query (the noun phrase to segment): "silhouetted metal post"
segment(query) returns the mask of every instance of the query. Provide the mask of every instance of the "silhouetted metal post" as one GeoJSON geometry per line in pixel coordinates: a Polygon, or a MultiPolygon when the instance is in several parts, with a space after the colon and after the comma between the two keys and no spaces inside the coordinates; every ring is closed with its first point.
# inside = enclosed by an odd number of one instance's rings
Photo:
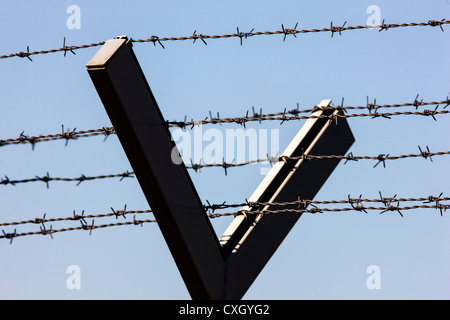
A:
{"type": "MultiPolygon", "coordinates": [[[[108,40],[87,65],[87,69],[100,97],[149,204],[190,294],[193,299],[241,299],[266,264],[299,218],[301,214],[283,213],[272,215],[259,214],[251,215],[237,215],[219,241],[201,202],[184,164],[175,164],[172,160],[172,153],[176,148],[164,119],[132,49],[131,43],[124,36],[112,40],[108,40]]],[[[316,194],[338,164],[340,159],[308,160],[307,155],[344,155],[355,140],[346,120],[342,118],[335,122],[326,117],[341,112],[332,108],[318,108],[313,114],[320,117],[307,120],[281,156],[293,157],[305,155],[298,160],[277,161],[248,201],[274,202],[291,201],[301,195],[303,200],[312,200],[316,194]]],[[[318,107],[328,107],[331,101],[323,100],[318,107]]],[[[258,210],[271,210],[270,205],[258,210]]],[[[255,208],[242,208],[246,210],[255,210],[255,208]]]]}

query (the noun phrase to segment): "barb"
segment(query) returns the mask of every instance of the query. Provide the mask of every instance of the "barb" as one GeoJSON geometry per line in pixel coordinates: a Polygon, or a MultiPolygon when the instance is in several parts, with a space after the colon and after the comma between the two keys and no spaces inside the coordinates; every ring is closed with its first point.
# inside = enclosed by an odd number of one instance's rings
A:
{"type": "Polygon", "coordinates": [[[385,207],[389,207],[392,202],[397,200],[395,199],[397,195],[397,194],[392,197],[384,198],[381,193],[381,191],[379,191],[380,199],[381,202],[385,205],[387,206],[385,207]]]}
{"type": "Polygon", "coordinates": [[[385,20],[383,18],[382,24],[381,24],[379,32],[383,31],[381,30],[386,30],[386,31],[393,25],[387,24],[384,23],[385,20]]]}
{"type": "Polygon", "coordinates": [[[386,154],[380,154],[377,158],[378,162],[374,165],[374,169],[379,163],[383,163],[383,167],[385,168],[385,162],[388,158],[389,160],[389,154],[385,155],[386,154]]]}
{"type": "Polygon", "coordinates": [[[72,47],[71,46],[69,47],[66,46],[66,39],[65,36],[63,42],[63,46],[62,48],[64,52],[64,57],[66,57],[67,50],[68,52],[69,50],[72,54],[76,55],[76,53],[74,52],[72,47]]]}
{"type": "Polygon", "coordinates": [[[252,33],[254,30],[254,28],[252,28],[250,32],[244,33],[239,31],[239,27],[237,27],[237,35],[240,39],[240,44],[242,47],[242,40],[243,38],[247,39],[248,37],[252,35],[252,33]]]}
{"type": "Polygon", "coordinates": [[[17,56],[21,58],[25,58],[25,57],[29,59],[31,61],[33,61],[30,57],[31,54],[29,50],[29,46],[27,46],[27,52],[20,52],[13,55],[16,56],[17,56]]]}
{"type": "Polygon", "coordinates": [[[290,34],[294,36],[296,39],[296,34],[300,31],[296,30],[296,29],[298,25],[298,22],[297,22],[293,29],[287,29],[287,28],[285,29],[283,24],[280,26],[282,26],[282,30],[284,35],[283,40],[283,42],[285,42],[286,36],[290,34]]]}
{"type": "Polygon", "coordinates": [[[430,116],[436,121],[438,120],[433,116],[439,113],[439,111],[437,111],[437,110],[439,106],[439,105],[433,110],[424,110],[422,115],[425,116],[430,116]]]}
{"type": "Polygon", "coordinates": [[[16,233],[16,229],[15,228],[13,233],[5,233],[4,229],[3,231],[2,229],[3,236],[0,236],[0,238],[10,239],[10,244],[12,244],[13,239],[17,236],[19,235],[16,233]]]}
{"type": "Polygon", "coordinates": [[[53,232],[52,227],[51,225],[49,230],[46,230],[45,226],[43,223],[41,228],[40,226],[41,234],[44,235],[50,235],[50,236],[53,241],[53,237],[52,234],[53,232]]]}
{"type": "Polygon", "coordinates": [[[428,24],[433,27],[439,26],[442,32],[444,32],[444,29],[442,28],[442,24],[445,23],[446,19],[445,18],[439,21],[434,20],[430,20],[429,19],[428,24]]]}
{"type": "Polygon", "coordinates": [[[343,25],[341,27],[337,27],[333,26],[333,22],[332,21],[330,25],[331,37],[333,38],[334,33],[337,32],[338,32],[340,36],[342,34],[340,33],[346,29],[344,28],[346,23],[348,22],[346,20],[343,25]]]}
{"type": "Polygon", "coordinates": [[[71,132],[69,128],[65,133],[64,130],[64,125],[62,125],[62,127],[61,138],[66,140],[65,145],[66,146],[68,145],[68,141],[72,139],[76,139],[76,128],[74,128],[71,132]]]}
{"type": "Polygon", "coordinates": [[[193,42],[194,44],[197,39],[201,39],[204,44],[207,45],[206,40],[205,42],[203,34],[197,35],[196,32],[198,30],[195,30],[192,36],[193,40],[193,42]]]}
{"type": "MultiPolygon", "coordinates": [[[[270,31],[254,31],[254,28],[249,32],[244,34],[237,29],[237,33],[217,35],[196,34],[196,29],[191,36],[169,37],[160,37],[153,35],[149,38],[145,39],[130,39],[131,42],[139,43],[152,42],[155,46],[157,41],[164,50],[162,42],[171,41],[179,41],[192,40],[194,44],[196,40],[199,39],[206,45],[206,39],[240,38],[241,41],[243,37],[266,35],[283,35],[285,40],[287,34],[295,35],[301,33],[310,33],[331,32],[331,36],[332,38],[337,31],[341,36],[342,31],[353,30],[360,30],[365,29],[380,28],[379,31],[402,27],[430,26],[433,27],[439,26],[442,31],[444,31],[443,26],[450,23],[447,19],[440,20],[430,20],[426,22],[397,23],[385,24],[383,19],[382,24],[377,26],[367,25],[345,26],[347,23],[337,27],[331,22],[330,27],[319,29],[306,29],[298,30],[296,29],[297,25],[292,29],[285,29],[282,24],[282,30],[270,31]]],[[[27,52],[23,52],[1,55],[0,54],[0,59],[12,58],[17,56],[22,58],[26,57],[31,60],[30,56],[36,55],[71,51],[72,53],[76,50],[95,47],[102,45],[106,42],[102,41],[100,42],[76,46],[66,47],[64,41],[63,47],[56,49],[36,51],[30,52],[27,46],[27,52]]]]}
{"type": "Polygon", "coordinates": [[[119,210],[116,212],[111,206],[111,211],[112,209],[114,216],[115,214],[116,219],[120,216],[122,216],[125,220],[126,218],[126,216],[125,216],[127,213],[126,209],[127,205],[125,203],[123,210],[119,210]]]}
{"type": "Polygon", "coordinates": [[[404,208],[400,208],[399,203],[399,201],[397,205],[398,206],[394,206],[390,204],[386,204],[387,209],[379,213],[382,214],[388,211],[396,211],[401,215],[399,216],[403,217],[403,215],[400,210],[401,209],[403,210],[404,208]]]}
{"type": "Polygon", "coordinates": [[[155,36],[151,36],[150,41],[153,42],[154,46],[156,46],[156,42],[158,42],[158,43],[164,50],[165,48],[164,46],[159,39],[159,37],[155,36]]]}

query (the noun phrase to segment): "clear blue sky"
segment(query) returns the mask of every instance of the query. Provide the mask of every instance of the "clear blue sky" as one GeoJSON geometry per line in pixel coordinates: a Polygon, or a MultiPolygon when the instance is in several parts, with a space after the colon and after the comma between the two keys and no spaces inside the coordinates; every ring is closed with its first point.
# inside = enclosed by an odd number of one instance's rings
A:
{"type": "MultiPolygon", "coordinates": [[[[423,101],[443,100],[449,93],[449,28],[444,25],[445,32],[429,27],[398,28],[380,32],[373,30],[347,31],[331,38],[329,33],[304,34],[282,40],[282,35],[250,37],[240,47],[238,39],[209,40],[207,47],[199,41],[165,42],[163,49],[150,43],[135,44],[134,49],[165,118],[171,120],[200,119],[219,111],[221,116],[242,116],[253,106],[268,113],[296,107],[309,108],[324,99],[331,99],[338,105],[344,96],[346,105],[365,105],[367,96],[381,104],[412,101],[418,93],[423,101]]],[[[450,221],[447,213],[442,218],[436,210],[405,211],[402,219],[398,213],[356,212],[303,215],[281,246],[246,294],[244,299],[450,299],[450,221]],[[366,285],[369,265],[378,265],[381,271],[381,290],[369,290],[366,285]]],[[[450,18],[450,0],[417,1],[173,1],[19,1],[5,0],[0,3],[0,55],[18,52],[60,48],[65,36],[67,45],[87,44],[125,35],[134,38],[189,36],[197,29],[197,34],[222,34],[235,32],[237,26],[243,31],[281,30],[281,23],[290,29],[299,21],[298,29],[327,28],[332,20],[335,25],[365,25],[369,14],[365,11],[370,4],[379,6],[386,23],[417,22],[450,18]],[[81,9],[81,29],[67,29],[67,6],[75,4],[81,9]]],[[[157,225],[147,224],[142,227],[128,226],[94,230],[90,237],[86,231],[57,233],[52,239],[39,235],[0,241],[0,299],[186,299],[190,298],[157,225]],[[81,290],[69,290],[66,286],[68,265],[79,265],[81,272],[81,290]]],[[[97,51],[97,47],[75,51],[77,55],[59,53],[33,56],[33,62],[16,57],[0,61],[0,139],[16,137],[23,131],[28,135],[59,133],[62,127],[83,130],[109,126],[110,122],[84,66],[97,51]]],[[[149,208],[136,179],[83,182],[76,188],[75,183],[53,182],[48,190],[42,182],[0,187],[0,222],[25,220],[40,217],[65,217],[84,209],[87,214],[110,212],[110,208],[136,210],[149,208]]],[[[442,155],[430,161],[419,158],[391,161],[373,168],[374,161],[341,163],[317,196],[317,200],[346,199],[348,195],[376,198],[380,190],[385,196],[410,197],[450,194],[448,158],[442,155]]],[[[0,176],[22,179],[45,175],[68,177],[116,173],[132,169],[116,137],[111,135],[105,143],[102,136],[72,141],[64,148],[64,141],[40,143],[33,152],[30,145],[0,147],[0,176]]],[[[435,122],[431,117],[405,116],[388,119],[353,118],[348,121],[357,140],[351,149],[354,155],[403,154],[418,153],[418,146],[429,146],[432,151],[447,151],[450,121],[447,115],[440,115],[435,122]]],[[[190,172],[202,201],[236,203],[249,197],[262,179],[257,165],[229,169],[226,177],[222,169],[205,169],[200,173],[190,172]]],[[[280,150],[284,149],[304,122],[294,121],[283,125],[272,122],[247,124],[247,128],[280,128],[280,150]]],[[[229,225],[231,217],[212,220],[218,236],[229,225]]],[[[17,232],[40,230],[38,225],[16,226],[17,232]]],[[[239,125],[213,126],[223,131],[239,125]]],[[[109,220],[95,220],[97,224],[117,221],[113,218],[109,220]]],[[[79,226],[77,221],[63,226],[79,226]]],[[[8,233],[15,227],[2,227],[8,233]]],[[[55,229],[63,225],[54,223],[55,229]]]]}

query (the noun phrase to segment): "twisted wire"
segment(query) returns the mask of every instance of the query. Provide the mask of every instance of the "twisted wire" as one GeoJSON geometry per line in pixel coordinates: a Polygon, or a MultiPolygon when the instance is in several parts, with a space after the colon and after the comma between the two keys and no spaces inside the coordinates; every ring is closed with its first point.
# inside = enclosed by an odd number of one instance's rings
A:
{"type": "MultiPolygon", "coordinates": [[[[207,46],[206,39],[215,39],[238,38],[242,46],[243,40],[251,37],[265,35],[283,35],[283,41],[285,41],[287,36],[291,35],[297,39],[297,34],[310,33],[330,32],[332,38],[337,32],[340,36],[341,33],[348,30],[377,29],[381,31],[395,28],[425,26],[438,27],[444,32],[443,26],[450,23],[445,18],[441,20],[430,20],[426,22],[397,23],[385,24],[383,19],[382,25],[368,25],[346,26],[346,22],[341,26],[334,26],[332,21],[329,27],[317,29],[297,29],[298,23],[292,28],[286,28],[281,24],[282,30],[270,31],[254,31],[254,27],[250,32],[241,32],[237,26],[237,32],[228,34],[216,35],[198,34],[196,29],[191,36],[172,37],[160,37],[152,35],[150,38],[142,39],[129,39],[134,43],[140,43],[151,42],[156,46],[157,42],[164,50],[163,42],[172,41],[179,41],[192,40],[194,44],[199,39],[207,46]]],[[[0,55],[0,59],[5,59],[15,57],[26,58],[32,62],[31,56],[38,55],[61,52],[66,56],[67,51],[75,55],[75,50],[95,47],[103,45],[105,41],[88,44],[68,46],[66,44],[66,40],[64,37],[63,46],[56,49],[31,51],[27,45],[27,51],[23,51],[15,53],[0,55]]]]}
{"type": "MultiPolygon", "coordinates": [[[[445,100],[424,102],[423,100],[418,101],[418,94],[413,102],[408,102],[397,104],[387,104],[381,105],[374,103],[367,102],[367,106],[352,106],[320,107],[321,111],[330,109],[342,111],[340,114],[324,115],[317,115],[313,114],[302,116],[299,114],[312,112],[319,109],[317,106],[311,109],[298,110],[300,109],[285,110],[286,108],[281,112],[264,114],[262,112],[256,113],[253,109],[253,115],[248,115],[248,110],[245,116],[241,117],[225,118],[216,117],[211,116],[201,120],[181,121],[166,121],[168,127],[177,127],[183,129],[190,126],[192,128],[197,125],[210,124],[235,123],[245,126],[245,122],[264,121],[281,121],[280,124],[294,120],[323,118],[336,121],[341,118],[368,117],[375,118],[389,118],[393,116],[406,115],[413,115],[430,116],[435,120],[435,116],[450,113],[445,109],[450,103],[448,96],[445,100]],[[416,107],[416,111],[405,111],[385,113],[377,112],[382,108],[395,108],[410,106],[416,107]],[[346,114],[345,111],[353,109],[368,109],[369,113],[362,113],[346,114]],[[429,110],[417,111],[418,106],[437,105],[434,110],[429,110]],[[439,105],[444,105],[442,110],[437,110],[439,105]]],[[[0,146],[23,144],[27,143],[31,145],[33,149],[38,142],[44,142],[58,140],[65,140],[66,146],[70,140],[75,140],[79,138],[96,136],[101,135],[105,137],[104,141],[112,134],[116,134],[114,127],[101,127],[103,128],[76,131],[76,128],[72,130],[65,130],[63,125],[61,133],[33,136],[28,136],[22,131],[18,138],[9,138],[0,140],[0,146]]]]}

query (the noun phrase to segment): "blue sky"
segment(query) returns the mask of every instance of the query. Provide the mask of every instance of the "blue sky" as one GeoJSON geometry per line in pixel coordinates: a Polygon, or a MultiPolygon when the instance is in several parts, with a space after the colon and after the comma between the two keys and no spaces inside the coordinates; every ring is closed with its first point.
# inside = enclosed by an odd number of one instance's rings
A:
{"type": "MultiPolygon", "coordinates": [[[[134,49],[163,114],[168,120],[201,119],[219,110],[221,116],[242,116],[253,106],[268,113],[297,107],[310,108],[324,99],[331,99],[338,105],[344,96],[346,105],[365,105],[367,96],[381,104],[412,102],[417,94],[425,101],[444,100],[449,93],[449,30],[443,33],[439,28],[423,27],[399,28],[386,31],[371,30],[347,31],[331,38],[329,33],[302,34],[282,40],[282,35],[251,37],[240,46],[238,39],[207,40],[208,45],[186,41],[164,42],[165,50],[150,43],[135,44],[134,49]]],[[[450,299],[450,222],[448,215],[440,216],[438,210],[411,210],[401,217],[395,212],[385,214],[352,212],[303,215],[244,297],[248,299],[450,299]],[[369,265],[378,265],[381,271],[381,290],[369,290],[366,285],[369,265]]],[[[281,30],[281,24],[291,29],[298,22],[298,29],[323,28],[330,24],[365,25],[368,17],[367,6],[378,5],[385,23],[420,22],[449,18],[450,4],[448,0],[417,1],[136,1],[5,1],[0,2],[0,54],[50,49],[61,47],[65,36],[67,45],[89,44],[124,35],[137,39],[153,36],[190,36],[196,29],[198,34],[222,34],[245,31],[281,30]],[[70,30],[66,25],[68,5],[78,5],[81,11],[81,28],[70,30]]],[[[93,230],[91,237],[84,231],[57,233],[53,239],[39,235],[1,241],[0,299],[190,299],[157,224],[147,224],[143,227],[129,226],[93,230]],[[75,264],[81,269],[81,290],[68,290],[66,268],[75,264]]],[[[21,132],[30,135],[58,133],[62,128],[84,130],[109,126],[110,122],[84,66],[97,51],[97,47],[75,51],[77,55],[58,53],[32,56],[33,62],[16,57],[0,60],[0,139],[18,137],[21,132]]],[[[83,210],[88,214],[110,212],[110,208],[136,210],[149,208],[136,179],[113,179],[80,183],[52,182],[48,190],[43,182],[0,186],[1,222],[48,217],[64,217],[83,210]]],[[[385,196],[410,197],[450,194],[447,156],[435,156],[433,162],[419,158],[388,161],[385,168],[368,161],[341,163],[318,194],[316,200],[346,199],[348,195],[376,198],[380,190],[385,196]]],[[[21,179],[45,175],[71,177],[125,172],[131,168],[116,136],[111,136],[104,143],[102,136],[71,141],[66,148],[63,141],[39,143],[33,152],[30,145],[0,147],[0,176],[21,179]]],[[[429,146],[431,151],[447,151],[450,120],[442,114],[435,122],[431,117],[400,116],[389,119],[351,118],[349,123],[356,140],[350,151],[355,155],[401,154],[418,153],[418,146],[429,146]]],[[[202,201],[239,203],[250,196],[261,180],[260,167],[256,165],[229,169],[227,177],[219,167],[190,173],[202,201]]],[[[249,129],[280,129],[280,150],[285,148],[305,121],[294,121],[283,124],[267,121],[246,124],[249,129]]],[[[232,219],[221,218],[211,221],[220,236],[232,219]]],[[[38,229],[38,225],[16,226],[18,233],[38,229]]],[[[222,131],[241,127],[235,124],[212,127],[222,131]]],[[[2,227],[8,233],[15,227],[2,227]]],[[[76,221],[66,226],[79,226],[76,221]]]]}

